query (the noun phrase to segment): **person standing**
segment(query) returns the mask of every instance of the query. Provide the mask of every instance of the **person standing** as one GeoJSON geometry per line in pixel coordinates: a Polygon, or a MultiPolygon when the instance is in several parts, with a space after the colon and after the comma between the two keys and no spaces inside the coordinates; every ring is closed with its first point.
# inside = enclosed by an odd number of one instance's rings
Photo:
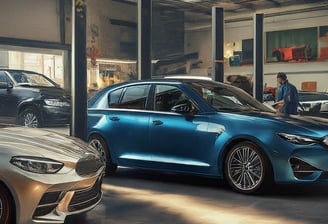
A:
{"type": "Polygon", "coordinates": [[[298,114],[297,107],[298,109],[299,99],[298,92],[295,86],[290,83],[289,82],[285,73],[281,72],[280,71],[277,75],[277,81],[280,86],[279,85],[278,91],[278,95],[275,103],[277,111],[283,114],[290,115],[294,115],[298,114]]]}

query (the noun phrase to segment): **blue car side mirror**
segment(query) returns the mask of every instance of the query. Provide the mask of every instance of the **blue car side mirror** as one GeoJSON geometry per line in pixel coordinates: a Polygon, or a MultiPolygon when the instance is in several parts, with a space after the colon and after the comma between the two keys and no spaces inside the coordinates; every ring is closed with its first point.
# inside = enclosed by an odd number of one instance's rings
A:
{"type": "Polygon", "coordinates": [[[191,105],[187,103],[182,103],[184,104],[179,104],[172,107],[171,110],[173,112],[179,113],[182,114],[187,114],[191,113],[192,109],[191,105]]]}

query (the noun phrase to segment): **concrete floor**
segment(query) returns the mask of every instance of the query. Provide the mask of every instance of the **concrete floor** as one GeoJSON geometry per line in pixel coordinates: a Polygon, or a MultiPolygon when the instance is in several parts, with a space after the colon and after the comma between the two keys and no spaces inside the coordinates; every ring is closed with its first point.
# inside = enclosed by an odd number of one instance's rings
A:
{"type": "MultiPolygon", "coordinates": [[[[83,215],[68,217],[65,224],[190,224],[322,224],[328,223],[328,185],[317,184],[309,185],[278,185],[265,195],[250,196],[239,194],[232,191],[223,183],[218,180],[177,174],[154,172],[123,168],[119,168],[116,175],[104,178],[103,189],[104,196],[100,204],[94,209],[83,215]]],[[[69,128],[63,127],[46,129],[64,134],[69,134],[69,128]]]]}
{"type": "Polygon", "coordinates": [[[270,192],[264,195],[250,196],[239,194],[232,191],[221,182],[216,180],[198,177],[120,168],[115,176],[105,178],[103,185],[104,196],[102,202],[93,210],[84,215],[74,216],[67,219],[66,224],[190,224],[277,224],[328,224],[328,185],[299,185],[277,186],[270,192]]]}

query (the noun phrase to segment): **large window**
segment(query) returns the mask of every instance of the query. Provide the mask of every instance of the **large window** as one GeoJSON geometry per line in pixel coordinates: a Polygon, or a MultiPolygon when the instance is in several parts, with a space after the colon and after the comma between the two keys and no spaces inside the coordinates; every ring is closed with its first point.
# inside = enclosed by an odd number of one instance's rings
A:
{"type": "Polygon", "coordinates": [[[150,88],[150,85],[136,85],[138,86],[133,86],[126,88],[125,92],[120,103],[121,104],[117,106],[120,108],[133,109],[144,110],[146,107],[147,100],[150,88]]]}
{"type": "Polygon", "coordinates": [[[311,27],[313,28],[308,28],[288,30],[280,31],[268,32],[266,33],[267,45],[267,62],[300,62],[307,61],[316,60],[318,56],[317,52],[318,50],[318,27],[311,27]]]}
{"type": "Polygon", "coordinates": [[[155,109],[157,111],[166,111],[168,112],[172,110],[170,109],[176,105],[177,105],[191,100],[186,96],[181,90],[176,87],[168,85],[158,85],[157,87],[156,85],[156,90],[155,109]]]}
{"type": "Polygon", "coordinates": [[[321,26],[320,29],[320,34],[319,41],[320,51],[319,60],[328,60],[328,26],[321,26]]]}
{"type": "Polygon", "coordinates": [[[58,84],[66,89],[70,89],[70,83],[66,82],[70,79],[68,72],[64,70],[68,70],[67,65],[67,53],[62,50],[48,50],[33,48],[23,48],[7,46],[0,46],[0,68],[26,70],[41,73],[57,83],[58,84]],[[11,48],[16,49],[11,51],[11,48]],[[65,78],[64,74],[67,76],[65,78]]]}

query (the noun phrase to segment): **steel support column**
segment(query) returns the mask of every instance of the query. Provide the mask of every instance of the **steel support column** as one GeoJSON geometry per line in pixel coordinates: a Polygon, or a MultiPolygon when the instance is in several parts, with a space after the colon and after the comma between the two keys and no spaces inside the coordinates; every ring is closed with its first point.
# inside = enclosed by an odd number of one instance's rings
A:
{"type": "Polygon", "coordinates": [[[59,6],[60,22],[60,42],[61,44],[65,44],[66,31],[65,28],[65,0],[60,0],[59,2],[59,6]]]}
{"type": "Polygon", "coordinates": [[[223,8],[213,7],[212,10],[212,61],[213,59],[212,68],[212,76],[213,80],[223,82],[224,80],[224,13],[223,8]]]}
{"type": "Polygon", "coordinates": [[[254,17],[254,79],[254,87],[253,92],[254,90],[254,96],[258,101],[263,102],[263,65],[264,61],[263,50],[263,21],[264,15],[262,14],[255,14],[254,17]]]}
{"type": "Polygon", "coordinates": [[[151,53],[151,45],[152,45],[151,41],[151,37],[152,5],[152,0],[138,0],[138,79],[142,79],[142,80],[151,78],[152,69],[152,65],[151,60],[152,62],[151,53]]]}
{"type": "Polygon", "coordinates": [[[86,140],[87,122],[87,78],[86,37],[86,4],[85,0],[73,0],[73,8],[72,12],[73,16],[72,39],[72,116],[71,135],[75,136],[84,140],[86,140]]]}

